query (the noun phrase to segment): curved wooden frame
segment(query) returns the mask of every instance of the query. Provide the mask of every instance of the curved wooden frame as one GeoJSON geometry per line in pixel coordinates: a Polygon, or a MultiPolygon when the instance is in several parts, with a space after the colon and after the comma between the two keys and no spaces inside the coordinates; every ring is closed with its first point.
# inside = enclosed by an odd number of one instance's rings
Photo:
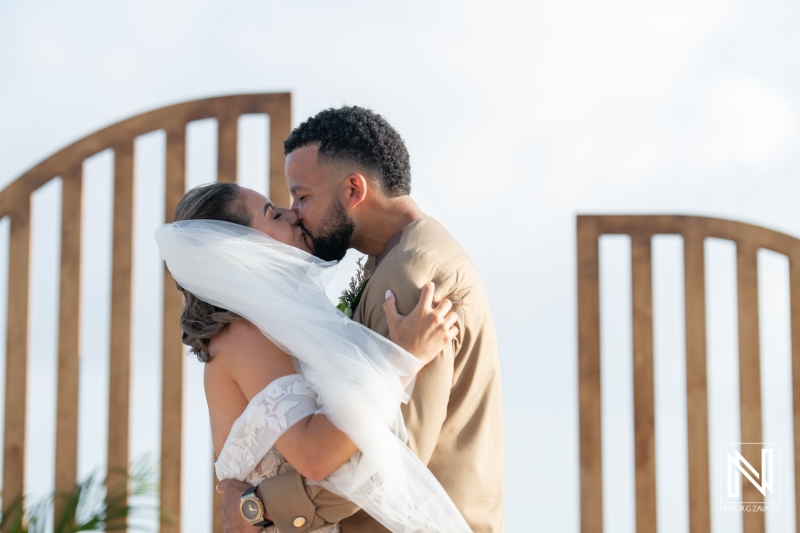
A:
{"type": "MultiPolygon", "coordinates": [[[[289,93],[235,95],[204,99],[165,107],[124,120],[89,135],[40,162],[0,192],[0,216],[10,218],[8,308],[7,340],[3,467],[3,494],[7,503],[23,492],[28,340],[28,313],[31,195],[58,175],[62,180],[61,269],[59,315],[55,489],[71,491],[77,478],[80,294],[80,278],[82,167],[84,160],[109,148],[114,151],[114,194],[108,450],[108,468],[127,467],[129,460],[131,305],[134,141],[138,137],[156,130],[166,130],[165,221],[170,219],[177,203],[185,191],[185,132],[189,122],[210,118],[218,120],[218,180],[231,182],[236,180],[238,118],[244,114],[265,114],[270,116],[269,153],[269,194],[278,205],[290,205],[284,174],[283,142],[291,130],[291,97],[289,93]]],[[[161,508],[174,519],[162,522],[163,531],[179,531],[183,376],[183,357],[163,357],[161,472],[161,508]]],[[[182,301],[165,269],[163,312],[163,354],[183,353],[177,321],[182,301]]]]}
{"type": "MultiPolygon", "coordinates": [[[[602,234],[626,234],[631,236],[632,248],[633,347],[636,499],[636,528],[639,533],[656,532],[655,438],[653,394],[653,338],[651,264],[651,238],[657,234],[681,234],[684,240],[687,408],[690,532],[698,533],[711,531],[710,509],[707,378],[706,371],[705,278],[704,240],[709,237],[734,241],[737,248],[737,267],[741,429],[741,442],[762,442],[757,270],[757,252],[760,247],[786,255],[790,262],[793,414],[796,522],[800,522],[800,240],[785,234],[740,222],[705,217],[660,215],[640,216],[578,216],[577,223],[579,373],[581,511],[581,533],[602,533],[602,458],[601,441],[599,260],[598,239],[602,234]]],[[[743,513],[744,532],[764,532],[764,516],[758,513],[743,513]]],[[[749,484],[743,484],[745,501],[763,501],[760,493],[749,484]]],[[[755,465],[761,460],[744,455],[755,465]]]]}

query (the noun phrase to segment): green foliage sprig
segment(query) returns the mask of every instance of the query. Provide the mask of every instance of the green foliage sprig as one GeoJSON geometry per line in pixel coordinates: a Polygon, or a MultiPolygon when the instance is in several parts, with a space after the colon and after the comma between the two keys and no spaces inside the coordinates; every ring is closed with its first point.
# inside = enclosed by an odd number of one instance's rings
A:
{"type": "Polygon", "coordinates": [[[357,270],[356,274],[350,281],[348,288],[344,290],[339,298],[339,302],[336,307],[351,319],[361,298],[369,278],[369,273],[366,268],[364,263],[365,257],[363,256],[357,260],[357,270]]]}

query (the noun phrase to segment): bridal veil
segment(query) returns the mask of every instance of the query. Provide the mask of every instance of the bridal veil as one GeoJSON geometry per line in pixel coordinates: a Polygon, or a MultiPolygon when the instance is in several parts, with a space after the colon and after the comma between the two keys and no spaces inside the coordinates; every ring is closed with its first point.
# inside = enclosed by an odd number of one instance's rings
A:
{"type": "Polygon", "coordinates": [[[469,532],[469,527],[438,481],[406,444],[407,437],[399,403],[408,401],[409,391],[402,386],[419,368],[420,363],[415,357],[378,334],[351,320],[335,308],[324,292],[333,272],[333,263],[325,262],[301,250],[281,243],[262,233],[243,226],[220,221],[192,220],[170,223],[157,229],[155,235],[162,256],[176,281],[201,299],[234,312],[256,325],[267,337],[292,358],[297,370],[317,393],[321,411],[356,444],[360,451],[348,462],[318,484],[355,503],[393,532],[469,532]]]}

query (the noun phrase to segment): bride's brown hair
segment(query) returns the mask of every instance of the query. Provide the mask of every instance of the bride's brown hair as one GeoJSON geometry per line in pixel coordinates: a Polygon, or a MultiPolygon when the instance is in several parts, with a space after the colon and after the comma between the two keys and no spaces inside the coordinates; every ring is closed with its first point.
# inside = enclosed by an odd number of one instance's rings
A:
{"type": "MultiPolygon", "coordinates": [[[[218,182],[196,187],[187,192],[180,200],[174,213],[173,221],[202,219],[224,221],[246,226],[250,225],[250,219],[245,209],[240,187],[234,183],[218,182]]],[[[211,340],[235,320],[243,320],[237,314],[202,300],[176,283],[178,290],[182,292],[184,300],[180,321],[182,332],[182,341],[201,362],[207,362],[211,359],[208,350],[211,340]]]]}

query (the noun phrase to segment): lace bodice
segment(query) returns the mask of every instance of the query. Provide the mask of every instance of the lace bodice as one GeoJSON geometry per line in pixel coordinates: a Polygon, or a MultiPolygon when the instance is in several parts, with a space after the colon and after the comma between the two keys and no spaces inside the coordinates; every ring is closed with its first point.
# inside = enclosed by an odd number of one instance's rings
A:
{"type": "MultiPolygon", "coordinates": [[[[294,374],[276,379],[254,397],[234,424],[215,465],[216,472],[218,479],[234,478],[256,485],[264,479],[284,473],[294,469],[273,445],[280,435],[295,423],[318,410],[317,395],[298,374],[294,374]]],[[[313,530],[319,533],[339,533],[342,529],[336,524],[313,530]]],[[[262,530],[269,533],[279,533],[277,527],[271,526],[262,530]]]]}

